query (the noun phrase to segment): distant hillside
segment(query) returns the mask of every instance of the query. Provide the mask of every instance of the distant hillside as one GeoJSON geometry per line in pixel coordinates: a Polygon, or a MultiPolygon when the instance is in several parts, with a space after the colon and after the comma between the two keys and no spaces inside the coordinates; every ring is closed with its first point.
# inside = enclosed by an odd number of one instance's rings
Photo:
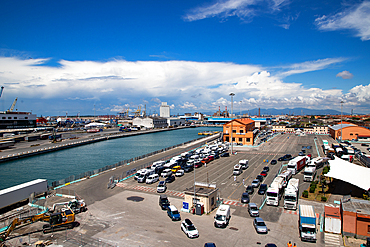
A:
{"type": "MultiPolygon", "coordinates": [[[[273,109],[275,108],[264,109],[260,109],[261,116],[264,115],[302,115],[300,114],[307,115],[340,115],[341,113],[340,111],[328,109],[321,109],[323,110],[316,109],[298,108],[288,109],[290,108],[280,109],[273,109]]],[[[258,115],[258,108],[257,108],[247,111],[243,110],[241,114],[258,115]]],[[[239,109],[234,109],[234,114],[235,114],[239,115],[240,113],[239,109]]],[[[214,115],[214,112],[208,112],[204,114],[214,115]]],[[[347,115],[350,113],[343,112],[343,115],[347,115]]]]}

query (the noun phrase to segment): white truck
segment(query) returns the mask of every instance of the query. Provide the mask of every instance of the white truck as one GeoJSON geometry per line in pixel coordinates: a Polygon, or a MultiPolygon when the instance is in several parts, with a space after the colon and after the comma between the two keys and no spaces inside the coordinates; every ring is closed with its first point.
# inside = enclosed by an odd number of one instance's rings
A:
{"type": "Polygon", "coordinates": [[[300,205],[299,210],[299,229],[301,240],[304,241],[316,242],[317,239],[316,234],[316,217],[313,206],[309,205],[300,205]]]}
{"type": "Polygon", "coordinates": [[[277,176],[273,181],[270,186],[267,190],[266,195],[266,204],[269,205],[277,206],[279,205],[279,201],[282,195],[283,189],[284,178],[277,176]]]}
{"type": "Polygon", "coordinates": [[[214,218],[215,219],[214,222],[215,227],[226,227],[229,221],[230,217],[230,206],[228,205],[220,205],[218,209],[214,218]]]}
{"type": "Polygon", "coordinates": [[[293,174],[294,175],[298,173],[306,164],[306,156],[298,156],[291,160],[290,160],[287,166],[287,170],[291,170],[293,174]]]}
{"type": "Polygon", "coordinates": [[[284,208],[286,209],[290,209],[295,210],[297,209],[299,190],[299,179],[293,178],[291,179],[290,179],[288,184],[285,190],[284,197],[284,208]]]}
{"type": "Polygon", "coordinates": [[[289,179],[290,180],[292,176],[292,171],[290,170],[286,170],[284,171],[280,174],[278,176],[283,178],[284,179],[283,183],[283,187],[286,187],[288,183],[289,179]]]}
{"type": "Polygon", "coordinates": [[[314,166],[307,166],[306,168],[305,166],[304,173],[304,181],[310,182],[314,181],[316,174],[316,167],[314,166]]]}

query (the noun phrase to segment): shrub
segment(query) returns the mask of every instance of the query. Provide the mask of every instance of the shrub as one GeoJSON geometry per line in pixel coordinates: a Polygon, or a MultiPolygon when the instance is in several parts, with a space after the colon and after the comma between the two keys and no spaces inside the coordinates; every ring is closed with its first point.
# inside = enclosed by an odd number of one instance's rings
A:
{"type": "Polygon", "coordinates": [[[327,197],[323,196],[321,197],[321,201],[326,202],[327,201],[327,197]]]}
{"type": "Polygon", "coordinates": [[[316,186],[311,186],[309,190],[310,193],[314,193],[316,188],[316,186]]]}
{"type": "Polygon", "coordinates": [[[308,198],[308,191],[306,190],[305,189],[302,193],[302,197],[307,198],[308,198]]]}

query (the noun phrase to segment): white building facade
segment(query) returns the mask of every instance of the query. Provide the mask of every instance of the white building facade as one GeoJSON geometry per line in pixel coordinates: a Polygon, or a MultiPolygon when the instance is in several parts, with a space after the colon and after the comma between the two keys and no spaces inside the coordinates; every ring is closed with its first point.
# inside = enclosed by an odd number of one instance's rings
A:
{"type": "Polygon", "coordinates": [[[169,118],[170,116],[170,106],[167,105],[167,102],[162,102],[162,105],[160,107],[160,117],[165,118],[169,118]]]}

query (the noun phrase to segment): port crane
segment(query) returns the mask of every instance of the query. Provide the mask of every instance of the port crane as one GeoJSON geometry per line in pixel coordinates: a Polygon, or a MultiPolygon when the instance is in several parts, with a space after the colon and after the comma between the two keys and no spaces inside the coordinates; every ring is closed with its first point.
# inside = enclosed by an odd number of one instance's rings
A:
{"type": "Polygon", "coordinates": [[[0,233],[0,246],[3,246],[6,239],[14,229],[18,226],[26,224],[38,222],[38,221],[49,222],[43,226],[43,233],[51,233],[49,232],[65,229],[73,229],[75,220],[75,215],[69,207],[67,210],[51,214],[47,212],[35,215],[22,218],[17,218],[12,221],[8,227],[6,227],[4,231],[0,233]]]}
{"type": "Polygon", "coordinates": [[[16,97],[8,111],[6,112],[13,112],[15,106],[17,102],[18,97],[17,99],[16,97]]]}

